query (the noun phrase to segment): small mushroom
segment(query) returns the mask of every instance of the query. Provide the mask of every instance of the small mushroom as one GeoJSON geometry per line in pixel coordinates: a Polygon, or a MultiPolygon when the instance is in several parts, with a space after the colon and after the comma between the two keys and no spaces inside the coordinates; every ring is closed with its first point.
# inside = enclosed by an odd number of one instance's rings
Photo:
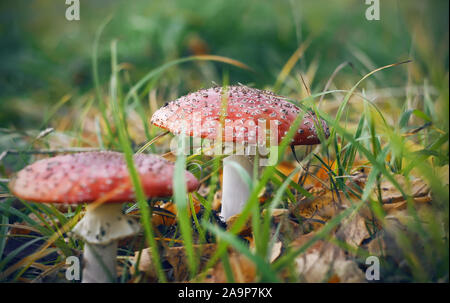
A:
{"type": "MultiPolygon", "coordinates": [[[[121,205],[125,202],[130,202],[135,200],[134,190],[123,154],[116,152],[103,152],[89,152],[58,156],[37,161],[18,172],[9,185],[12,193],[23,200],[41,203],[53,203],[74,204],[87,203],[86,214],[73,229],[73,233],[85,241],[83,258],[84,262],[82,282],[112,282],[111,278],[116,279],[116,261],[118,240],[136,234],[140,229],[140,225],[134,219],[123,214],[121,205]],[[103,203],[91,203],[101,199],[103,203]]],[[[144,192],[147,197],[172,196],[172,181],[174,170],[174,165],[163,158],[153,155],[134,155],[134,162],[139,175],[144,192]]],[[[187,191],[195,190],[199,185],[197,180],[191,173],[186,172],[187,191]]]]}
{"type": "MultiPolygon", "coordinates": [[[[218,138],[225,142],[232,142],[244,146],[250,144],[260,144],[261,139],[266,139],[266,130],[271,127],[271,143],[279,144],[288,131],[298,115],[303,114],[298,107],[270,91],[251,88],[241,85],[224,88],[215,87],[198,91],[179,98],[168,103],[153,114],[151,121],[154,125],[168,130],[175,134],[183,132],[190,136],[216,140],[219,128],[222,136],[218,138]],[[222,127],[221,121],[222,101],[224,94],[228,102],[223,117],[224,122],[222,127]],[[278,132],[278,137],[273,138],[272,127],[278,132]]],[[[222,206],[221,215],[225,220],[236,214],[240,213],[249,197],[249,189],[232,163],[236,163],[245,169],[251,177],[253,165],[252,157],[248,155],[233,154],[224,159],[223,164],[222,206]]],[[[315,125],[321,125],[326,137],[329,137],[329,129],[325,121],[318,119],[313,112],[309,112],[304,115],[303,120],[290,145],[311,145],[320,143],[315,125]]]]}

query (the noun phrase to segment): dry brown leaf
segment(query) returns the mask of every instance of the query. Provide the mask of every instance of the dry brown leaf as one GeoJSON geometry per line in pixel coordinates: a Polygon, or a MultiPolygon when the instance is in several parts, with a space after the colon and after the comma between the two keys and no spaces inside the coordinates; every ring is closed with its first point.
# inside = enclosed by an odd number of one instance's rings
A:
{"type": "MultiPolygon", "coordinates": [[[[272,214],[272,224],[274,229],[279,228],[280,237],[285,238],[292,238],[292,235],[296,235],[301,232],[301,228],[299,224],[290,218],[290,210],[286,209],[273,209],[272,214]]],[[[263,218],[267,212],[265,208],[262,212],[263,218]]]]}
{"type": "Polygon", "coordinates": [[[270,263],[272,263],[280,256],[282,249],[282,243],[283,242],[279,241],[272,246],[271,251],[270,257],[269,259],[270,263]]]}
{"type": "MultiPolygon", "coordinates": [[[[305,244],[309,241],[315,236],[315,232],[311,232],[309,233],[300,235],[289,244],[289,246],[295,249],[299,248],[305,244]]],[[[312,246],[308,248],[308,252],[310,250],[320,250],[325,242],[321,240],[317,241],[312,245],[312,246]]]]}
{"type": "Polygon", "coordinates": [[[336,256],[330,248],[330,253],[324,252],[326,253],[321,254],[317,251],[303,254],[295,259],[298,273],[305,282],[316,283],[329,281],[331,277],[338,276],[333,280],[346,283],[365,282],[365,278],[363,273],[354,261],[347,260],[343,257],[336,256]]]}
{"type": "Polygon", "coordinates": [[[176,220],[176,213],[175,204],[171,202],[168,202],[164,203],[160,201],[155,204],[155,206],[159,207],[154,209],[152,216],[152,225],[155,226],[163,225],[168,226],[175,224],[176,220]],[[163,211],[158,211],[160,207],[163,211]]]}
{"type": "MultiPolygon", "coordinates": [[[[345,183],[347,187],[353,191],[358,192],[358,191],[363,189],[367,181],[367,169],[362,169],[352,174],[349,179],[345,183]]],[[[352,198],[356,197],[350,192],[352,191],[348,191],[348,192],[352,198]]]]}
{"type": "Polygon", "coordinates": [[[355,214],[343,220],[340,225],[336,233],[336,237],[341,240],[345,241],[346,243],[354,246],[359,247],[364,240],[370,237],[369,231],[368,233],[365,220],[359,213],[355,213],[355,214]]]}
{"type": "Polygon", "coordinates": [[[315,216],[319,216],[328,219],[334,217],[340,209],[344,206],[352,205],[346,198],[344,194],[340,191],[340,196],[341,200],[340,203],[337,196],[334,192],[330,191],[326,191],[321,194],[317,196],[312,199],[305,199],[302,201],[294,208],[292,210],[294,216],[299,215],[306,218],[315,218],[315,216]]]}
{"type": "MultiPolygon", "coordinates": [[[[244,236],[249,236],[252,234],[251,219],[252,218],[248,218],[245,224],[241,229],[239,232],[239,235],[244,236]]],[[[240,214],[237,214],[232,216],[227,220],[226,225],[227,223],[227,232],[228,230],[229,232],[233,225],[237,220],[240,216],[240,214]]]]}
{"type": "MultiPolygon", "coordinates": [[[[328,183],[329,178],[328,174],[328,170],[325,166],[321,166],[317,171],[312,174],[314,175],[308,174],[306,177],[303,186],[308,187],[310,186],[318,188],[324,187],[323,186],[322,182],[328,183]]],[[[296,164],[292,162],[287,161],[283,161],[277,165],[277,169],[287,177],[293,170],[297,168],[296,164]]],[[[297,183],[302,172],[297,172],[292,178],[293,181],[297,183]]],[[[332,170],[335,168],[335,162],[330,162],[326,164],[328,164],[332,170]]]]}
{"type": "Polygon", "coordinates": [[[218,211],[221,206],[222,192],[221,190],[218,190],[214,195],[212,206],[212,209],[216,211],[218,211]]]}
{"type": "MultiPolygon", "coordinates": [[[[309,175],[306,178],[305,185],[311,184],[315,187],[321,187],[323,186],[321,182],[318,180],[326,181],[326,183],[330,183],[327,181],[329,180],[328,169],[323,164],[315,174],[315,178],[309,175]]],[[[334,161],[326,161],[327,163],[326,164],[332,169],[330,170],[334,170],[336,166],[336,162],[334,161]]]]}
{"type": "Polygon", "coordinates": [[[398,202],[385,204],[383,204],[383,208],[386,212],[387,214],[391,213],[395,211],[406,209],[407,203],[406,201],[402,201],[398,202]]]}
{"type": "MultiPolygon", "coordinates": [[[[407,207],[407,201],[403,200],[398,202],[390,203],[383,204],[383,208],[386,212],[388,214],[392,214],[397,211],[405,210],[407,207]]],[[[426,195],[427,196],[413,198],[413,201],[418,204],[424,204],[428,203],[432,201],[431,195],[430,193],[426,195]]]]}
{"type": "Polygon", "coordinates": [[[24,224],[18,223],[14,223],[10,225],[12,226],[11,227],[8,232],[8,235],[26,235],[32,233],[30,232],[34,232],[38,233],[40,232],[36,229],[30,226],[24,224]]]}
{"type": "MultiPolygon", "coordinates": [[[[430,188],[422,179],[416,178],[408,182],[408,181],[404,176],[400,175],[395,175],[395,179],[406,192],[410,195],[415,198],[427,196],[429,194],[430,188]]],[[[381,190],[381,195],[383,203],[391,203],[403,201],[404,197],[392,183],[388,181],[383,181],[380,186],[381,190]]]]}
{"type": "MultiPolygon", "coordinates": [[[[272,213],[272,217],[276,218],[280,218],[284,216],[288,216],[289,214],[289,210],[287,209],[273,209],[272,213]]],[[[264,209],[262,213],[263,217],[264,216],[266,209],[264,209]]]]}
{"type": "MultiPolygon", "coordinates": [[[[255,282],[256,276],[256,266],[248,258],[241,254],[235,251],[231,251],[229,254],[229,261],[230,265],[233,275],[234,281],[238,283],[250,283],[255,282]]],[[[228,282],[223,265],[220,261],[212,268],[208,271],[207,278],[201,282],[212,283],[224,283],[228,282]]]]}
{"type": "MultiPolygon", "coordinates": [[[[410,239],[414,250],[419,252],[423,250],[422,243],[418,234],[411,231],[408,228],[415,220],[409,213],[407,209],[394,211],[386,216],[384,219],[383,229],[377,234],[375,238],[365,245],[363,247],[367,249],[370,254],[378,256],[383,255],[388,256],[394,260],[398,265],[404,261],[404,254],[402,253],[402,249],[398,244],[405,235],[410,239]]],[[[423,225],[426,225],[428,220],[434,220],[433,214],[427,212],[428,207],[425,205],[417,208],[417,213],[423,225]]],[[[419,257],[424,254],[418,253],[419,257]]]]}
{"type": "MultiPolygon", "coordinates": [[[[186,253],[183,246],[179,246],[177,247],[170,247],[166,249],[161,257],[171,265],[173,269],[173,279],[177,282],[186,281],[189,276],[189,272],[186,253]]],[[[138,269],[151,281],[157,281],[157,275],[154,266],[152,265],[151,252],[151,248],[144,248],[142,251],[138,269]]],[[[200,270],[206,262],[216,250],[216,244],[205,244],[203,245],[194,245],[195,255],[200,256],[200,270]]],[[[133,267],[130,269],[133,275],[136,271],[136,267],[139,251],[137,251],[132,259],[133,267]]]]}
{"type": "Polygon", "coordinates": [[[385,217],[385,222],[383,226],[383,230],[380,231],[375,238],[368,243],[362,246],[365,249],[372,255],[377,256],[381,256],[385,255],[390,257],[398,263],[402,261],[404,257],[402,251],[400,247],[398,247],[396,238],[400,232],[407,232],[406,228],[395,216],[389,215],[385,217]]]}
{"type": "MultiPolygon", "coordinates": [[[[187,258],[186,253],[184,247],[170,247],[166,252],[164,256],[173,268],[174,272],[174,281],[186,281],[189,277],[189,271],[187,258]]],[[[216,250],[216,244],[205,244],[203,245],[194,245],[194,250],[196,256],[200,255],[200,269],[216,250]]]]}
{"type": "Polygon", "coordinates": [[[197,193],[204,197],[207,197],[209,193],[209,186],[204,184],[205,183],[201,183],[199,189],[198,188],[197,193]]]}
{"type": "Polygon", "coordinates": [[[340,283],[341,281],[338,275],[336,274],[335,274],[331,276],[327,282],[330,283],[340,283]]]}
{"type": "MultiPolygon", "coordinates": [[[[276,168],[282,173],[286,176],[287,176],[297,167],[291,162],[287,161],[283,161],[279,164],[278,164],[276,168]]],[[[293,181],[297,183],[300,175],[300,172],[297,172],[292,178],[293,181]]]]}
{"type": "MultiPolygon", "coordinates": [[[[329,281],[334,282],[342,282],[346,283],[353,282],[364,282],[365,278],[363,273],[354,261],[346,259],[346,255],[343,250],[330,243],[320,240],[313,245],[303,254],[297,257],[295,261],[297,267],[297,271],[300,276],[302,281],[309,282],[325,282],[329,281]]],[[[314,233],[301,236],[297,239],[291,245],[299,247],[303,245],[313,237],[314,233]]]]}
{"type": "Polygon", "coordinates": [[[142,250],[141,255],[139,261],[138,268],[136,268],[139,256],[139,251],[135,252],[135,254],[131,261],[133,265],[130,269],[131,274],[133,275],[138,271],[144,273],[145,276],[152,282],[156,282],[158,279],[156,271],[153,265],[152,264],[152,257],[151,250],[150,248],[146,248],[142,250]]]}
{"type": "Polygon", "coordinates": [[[384,238],[384,233],[382,230],[382,232],[365,245],[362,245],[363,249],[366,249],[370,255],[377,256],[381,256],[386,254],[386,244],[384,238]]]}
{"type": "MultiPolygon", "coordinates": [[[[167,202],[165,203],[159,202],[155,205],[163,210],[159,212],[157,208],[154,209],[152,217],[152,222],[153,226],[165,225],[168,226],[172,225],[176,223],[176,205],[172,202],[167,202]]],[[[197,213],[201,210],[201,205],[199,201],[193,196],[193,201],[195,212],[197,213]]],[[[189,206],[188,211],[189,215],[191,215],[191,209],[189,206]]]]}
{"type": "MultiPolygon", "coordinates": [[[[289,217],[290,211],[287,209],[277,208],[272,210],[271,215],[272,219],[275,224],[279,224],[284,219],[289,217]]],[[[262,217],[263,217],[266,215],[267,211],[267,209],[263,209],[261,213],[262,217]]]]}
{"type": "Polygon", "coordinates": [[[170,152],[163,154],[162,157],[171,162],[175,162],[176,160],[176,156],[173,152],[170,152]]]}

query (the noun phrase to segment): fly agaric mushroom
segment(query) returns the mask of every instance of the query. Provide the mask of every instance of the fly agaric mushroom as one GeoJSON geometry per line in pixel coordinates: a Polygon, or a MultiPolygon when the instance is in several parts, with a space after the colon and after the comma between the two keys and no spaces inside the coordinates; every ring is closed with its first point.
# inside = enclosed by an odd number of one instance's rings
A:
{"type": "MultiPolygon", "coordinates": [[[[84,255],[83,282],[109,282],[116,277],[116,260],[118,240],[136,234],[140,228],[138,222],[122,213],[122,203],[136,200],[134,190],[124,158],[120,152],[89,152],[58,156],[37,161],[18,172],[9,185],[12,193],[21,199],[34,202],[71,204],[90,203],[103,198],[102,204],[93,203],[87,206],[85,215],[74,228],[73,232],[85,241],[84,255]]],[[[140,154],[134,157],[134,162],[139,175],[145,195],[149,197],[168,196],[172,195],[172,181],[174,170],[174,165],[163,158],[153,155],[140,154]]],[[[187,190],[192,191],[198,187],[198,181],[191,173],[186,172],[187,190]]]]}
{"type": "MultiPolygon", "coordinates": [[[[238,144],[259,143],[261,138],[265,138],[265,132],[268,127],[269,122],[273,122],[275,131],[280,135],[270,141],[279,144],[300,112],[299,108],[286,100],[270,91],[251,88],[241,85],[224,88],[215,87],[191,93],[178,99],[167,103],[153,114],[151,121],[154,125],[168,130],[176,134],[183,132],[187,135],[214,140],[218,138],[225,142],[234,142],[238,144]],[[227,99],[226,112],[222,107],[223,98],[227,99]],[[221,122],[221,111],[223,115],[223,125],[221,122]],[[257,122],[263,122],[262,126],[257,122]]],[[[221,215],[225,221],[234,215],[240,213],[249,196],[249,189],[232,163],[236,163],[245,169],[251,177],[253,165],[251,158],[247,155],[231,155],[224,159],[223,166],[222,204],[221,215]]],[[[329,137],[329,129],[325,121],[318,119],[312,111],[305,114],[301,124],[292,140],[291,145],[311,145],[320,143],[315,125],[322,127],[325,137],[329,137]]]]}

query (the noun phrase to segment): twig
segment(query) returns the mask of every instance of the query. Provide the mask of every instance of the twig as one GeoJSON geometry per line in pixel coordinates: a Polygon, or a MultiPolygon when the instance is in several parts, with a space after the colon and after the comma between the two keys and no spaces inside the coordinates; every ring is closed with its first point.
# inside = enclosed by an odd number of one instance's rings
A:
{"type": "Polygon", "coordinates": [[[299,73],[299,75],[301,79],[301,81],[307,93],[308,97],[312,96],[311,95],[311,92],[309,87],[306,83],[304,78],[303,77],[301,73],[299,73]]]}
{"type": "Polygon", "coordinates": [[[404,136],[410,136],[415,134],[426,128],[430,127],[432,124],[432,122],[428,122],[423,125],[415,129],[414,129],[407,133],[401,135],[404,136]]]}
{"type": "Polygon", "coordinates": [[[41,131],[37,137],[36,136],[35,140],[38,140],[44,137],[53,132],[54,132],[54,129],[52,128],[46,128],[45,130],[41,131]]]}
{"type": "MultiPolygon", "coordinates": [[[[299,177],[298,182],[299,185],[302,186],[304,185],[304,183],[306,180],[307,175],[311,173],[309,173],[309,168],[312,160],[310,157],[306,163],[306,167],[304,166],[302,166],[303,170],[302,175],[299,177]]],[[[312,147],[311,146],[307,146],[306,150],[306,154],[310,154],[311,152],[312,147]]]]}

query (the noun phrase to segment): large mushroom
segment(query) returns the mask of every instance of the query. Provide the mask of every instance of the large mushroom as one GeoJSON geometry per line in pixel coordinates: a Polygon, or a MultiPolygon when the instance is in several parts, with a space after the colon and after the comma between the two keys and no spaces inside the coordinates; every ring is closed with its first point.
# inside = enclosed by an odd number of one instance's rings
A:
{"type": "MultiPolygon", "coordinates": [[[[116,260],[118,240],[136,234],[141,226],[132,218],[122,213],[122,203],[130,202],[135,200],[134,190],[123,154],[116,152],[88,152],[58,156],[40,160],[26,167],[17,173],[9,185],[12,193],[23,200],[35,202],[73,204],[87,203],[86,213],[72,231],[85,242],[83,258],[84,265],[83,270],[82,282],[113,282],[116,278],[116,260]],[[91,203],[100,199],[103,203],[91,203]]],[[[148,197],[172,196],[172,182],[174,170],[174,165],[163,158],[153,155],[134,155],[134,163],[139,174],[144,193],[148,197]]],[[[187,191],[195,190],[198,186],[198,181],[191,173],[186,172],[187,191]]]]}
{"type": "MultiPolygon", "coordinates": [[[[153,114],[151,121],[154,125],[168,130],[175,134],[183,132],[187,135],[214,140],[219,139],[225,142],[233,142],[240,145],[261,144],[260,140],[266,138],[266,131],[272,124],[270,135],[271,144],[279,144],[296,118],[301,112],[299,108],[286,100],[270,91],[251,88],[241,85],[223,88],[215,87],[194,92],[167,103],[153,114]],[[227,102],[225,111],[222,105],[224,98],[227,102]],[[224,116],[221,122],[221,112],[224,116]]],[[[249,196],[249,189],[233,163],[237,163],[251,175],[253,170],[252,157],[248,154],[234,154],[224,158],[223,167],[222,203],[221,215],[225,221],[234,215],[240,213],[249,196]]],[[[318,119],[313,112],[306,112],[301,124],[292,140],[291,145],[312,145],[320,143],[316,125],[321,126],[325,137],[329,137],[329,129],[325,121],[318,119]]]]}

